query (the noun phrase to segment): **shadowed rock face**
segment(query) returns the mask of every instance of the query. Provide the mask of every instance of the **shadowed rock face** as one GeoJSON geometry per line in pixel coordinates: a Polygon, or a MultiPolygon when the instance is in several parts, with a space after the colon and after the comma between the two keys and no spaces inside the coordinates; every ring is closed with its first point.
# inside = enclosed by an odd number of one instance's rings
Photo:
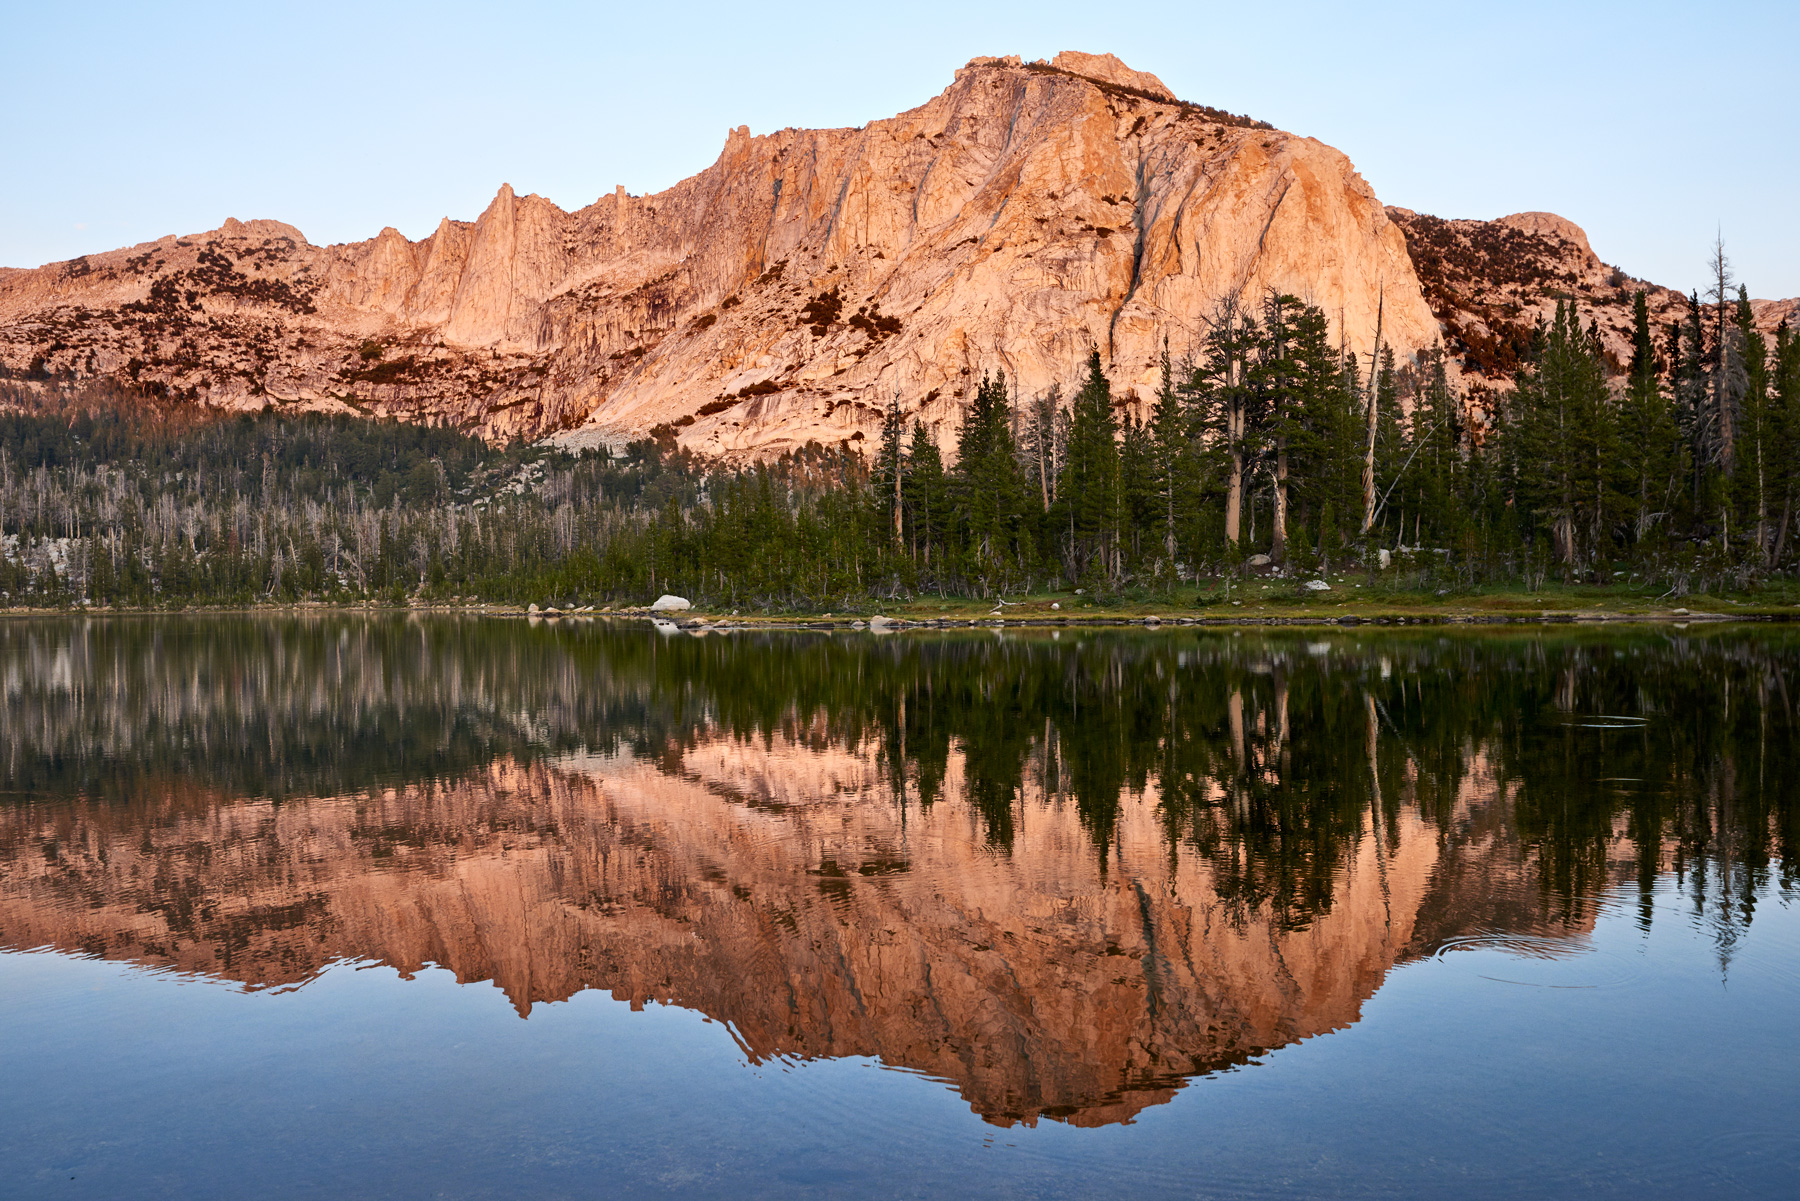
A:
{"type": "Polygon", "coordinates": [[[1285,289],[1321,305],[1354,348],[1368,350],[1383,295],[1385,338],[1405,354],[1438,337],[1398,228],[1344,155],[1326,145],[1177,101],[1159,81],[1110,57],[1069,52],[1048,64],[977,58],[926,105],[858,129],[733,132],[714,166],[654,196],[611,195],[573,213],[505,186],[474,223],[447,220],[417,244],[389,228],[369,242],[318,248],[281,222],[231,220],[218,230],[0,275],[0,363],[101,376],[237,409],[279,404],[459,424],[498,439],[566,431],[577,441],[631,439],[669,422],[692,448],[739,457],[873,436],[892,396],[947,444],[982,372],[1004,369],[1027,394],[1072,377],[1091,346],[1099,346],[1116,388],[1147,399],[1165,336],[1177,354],[1194,344],[1214,303],[1232,290],[1285,289]]]}
{"type": "MultiPolygon", "coordinates": [[[[1621,369],[1632,359],[1634,294],[1644,290],[1653,334],[1660,350],[1667,326],[1687,317],[1690,298],[1675,290],[1634,277],[1598,258],[1581,226],[1553,213],[1522,212],[1491,220],[1447,220],[1391,206],[1386,213],[1404,233],[1427,302],[1443,328],[1446,347],[1472,382],[1507,383],[1527,352],[1537,321],[1551,321],[1558,300],[1574,300],[1583,323],[1597,325],[1603,346],[1621,369]]],[[[1800,315],[1800,299],[1751,301],[1757,325],[1768,334],[1800,315]]]]}

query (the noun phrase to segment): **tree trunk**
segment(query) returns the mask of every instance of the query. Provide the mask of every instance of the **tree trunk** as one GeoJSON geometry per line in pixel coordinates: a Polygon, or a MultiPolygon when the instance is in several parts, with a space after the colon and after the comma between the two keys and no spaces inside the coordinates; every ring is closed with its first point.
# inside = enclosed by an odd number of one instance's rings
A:
{"type": "Polygon", "coordinates": [[[897,450],[893,467],[894,485],[893,508],[894,541],[897,548],[904,547],[902,487],[902,463],[897,450]]]}
{"type": "Polygon", "coordinates": [[[1761,437],[1759,432],[1756,451],[1757,457],[1757,545],[1765,566],[1772,561],[1770,551],[1768,532],[1768,513],[1761,437]]]}
{"type": "Polygon", "coordinates": [[[1289,687],[1284,668],[1279,667],[1275,668],[1275,735],[1278,752],[1282,757],[1281,767],[1285,776],[1287,766],[1287,748],[1290,730],[1288,715],[1289,687]]]}
{"type": "Polygon", "coordinates": [[[1284,437],[1278,440],[1273,486],[1272,548],[1271,559],[1276,564],[1284,564],[1287,540],[1288,496],[1288,467],[1286,441],[1284,437]]]}
{"type": "Polygon", "coordinates": [[[1594,498],[1595,502],[1593,518],[1591,525],[1591,542],[1597,560],[1598,559],[1604,530],[1603,520],[1604,504],[1604,474],[1597,464],[1594,498]]]}
{"type": "Polygon", "coordinates": [[[1228,720],[1233,758],[1238,774],[1245,774],[1248,770],[1246,740],[1246,725],[1243,694],[1241,690],[1234,690],[1228,699],[1228,720]]]}
{"type": "Polygon", "coordinates": [[[1372,695],[1365,691],[1365,743],[1371,792],[1370,819],[1376,861],[1385,907],[1387,902],[1386,853],[1382,839],[1383,804],[1379,764],[1379,734],[1376,703],[1372,695]]]}
{"type": "Polygon", "coordinates": [[[1174,461],[1172,457],[1166,466],[1165,481],[1166,518],[1165,527],[1165,553],[1173,572],[1174,569],[1176,544],[1175,527],[1175,470],[1174,461]]]}
{"type": "Polygon", "coordinates": [[[1792,511],[1792,498],[1791,493],[1785,505],[1770,561],[1775,564],[1779,563],[1784,556],[1792,511]]]}
{"type": "Polygon", "coordinates": [[[1243,492],[1244,463],[1241,442],[1242,417],[1240,408],[1235,401],[1230,403],[1227,428],[1230,451],[1230,466],[1228,475],[1225,520],[1227,541],[1234,547],[1239,543],[1243,492]]]}
{"type": "Polygon", "coordinates": [[[1378,294],[1378,312],[1374,346],[1372,352],[1365,450],[1362,479],[1363,516],[1360,533],[1366,536],[1373,527],[1376,505],[1375,472],[1374,467],[1379,415],[1378,404],[1382,322],[1384,313],[1384,291],[1378,294]]]}

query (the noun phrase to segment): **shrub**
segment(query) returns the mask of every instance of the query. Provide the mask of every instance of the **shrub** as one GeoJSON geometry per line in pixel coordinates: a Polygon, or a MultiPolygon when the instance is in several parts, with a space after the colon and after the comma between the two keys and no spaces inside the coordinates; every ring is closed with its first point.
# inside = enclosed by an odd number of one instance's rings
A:
{"type": "Polygon", "coordinates": [[[872,303],[857,310],[848,323],[851,328],[861,330],[873,341],[901,332],[902,324],[898,318],[881,314],[877,303],[872,303]]]}
{"type": "Polygon", "coordinates": [[[838,286],[834,285],[831,289],[812,298],[801,311],[801,322],[810,326],[814,335],[820,337],[824,336],[831,325],[840,319],[843,302],[838,286]]]}

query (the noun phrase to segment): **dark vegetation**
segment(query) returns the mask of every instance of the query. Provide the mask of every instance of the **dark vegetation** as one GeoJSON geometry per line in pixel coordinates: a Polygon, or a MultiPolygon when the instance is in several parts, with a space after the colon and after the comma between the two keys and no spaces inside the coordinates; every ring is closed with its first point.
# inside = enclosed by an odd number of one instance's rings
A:
{"type": "Polygon", "coordinates": [[[815,296],[801,310],[800,323],[809,326],[815,337],[824,337],[830,326],[840,319],[843,305],[843,301],[839,288],[835,285],[830,289],[815,296]]]}
{"type": "Polygon", "coordinates": [[[122,312],[154,317],[183,317],[187,312],[200,312],[199,297],[224,295],[244,302],[285,308],[295,313],[312,314],[316,309],[306,291],[285,281],[248,276],[241,272],[226,255],[215,249],[209,248],[201,251],[193,268],[174,272],[155,281],[146,300],[121,305],[122,312]]]}
{"type": "Polygon", "coordinates": [[[847,323],[851,328],[863,331],[873,342],[897,334],[902,330],[902,323],[899,318],[882,314],[878,303],[872,301],[868,304],[860,307],[847,323]]]}

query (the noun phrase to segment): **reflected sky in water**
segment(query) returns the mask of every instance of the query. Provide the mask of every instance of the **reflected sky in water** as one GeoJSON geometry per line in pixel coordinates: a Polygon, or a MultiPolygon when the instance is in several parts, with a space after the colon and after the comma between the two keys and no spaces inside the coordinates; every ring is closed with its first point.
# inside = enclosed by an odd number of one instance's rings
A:
{"type": "Polygon", "coordinates": [[[1791,1017],[1800,1002],[1794,680],[1800,639],[1784,629],[1408,632],[660,635],[642,625],[332,617],[0,622],[0,1020],[0,1181],[21,1195],[110,1196],[359,1195],[819,1195],[1146,1196],[1777,1195],[1800,1183],[1800,1062],[1791,1017]]]}

